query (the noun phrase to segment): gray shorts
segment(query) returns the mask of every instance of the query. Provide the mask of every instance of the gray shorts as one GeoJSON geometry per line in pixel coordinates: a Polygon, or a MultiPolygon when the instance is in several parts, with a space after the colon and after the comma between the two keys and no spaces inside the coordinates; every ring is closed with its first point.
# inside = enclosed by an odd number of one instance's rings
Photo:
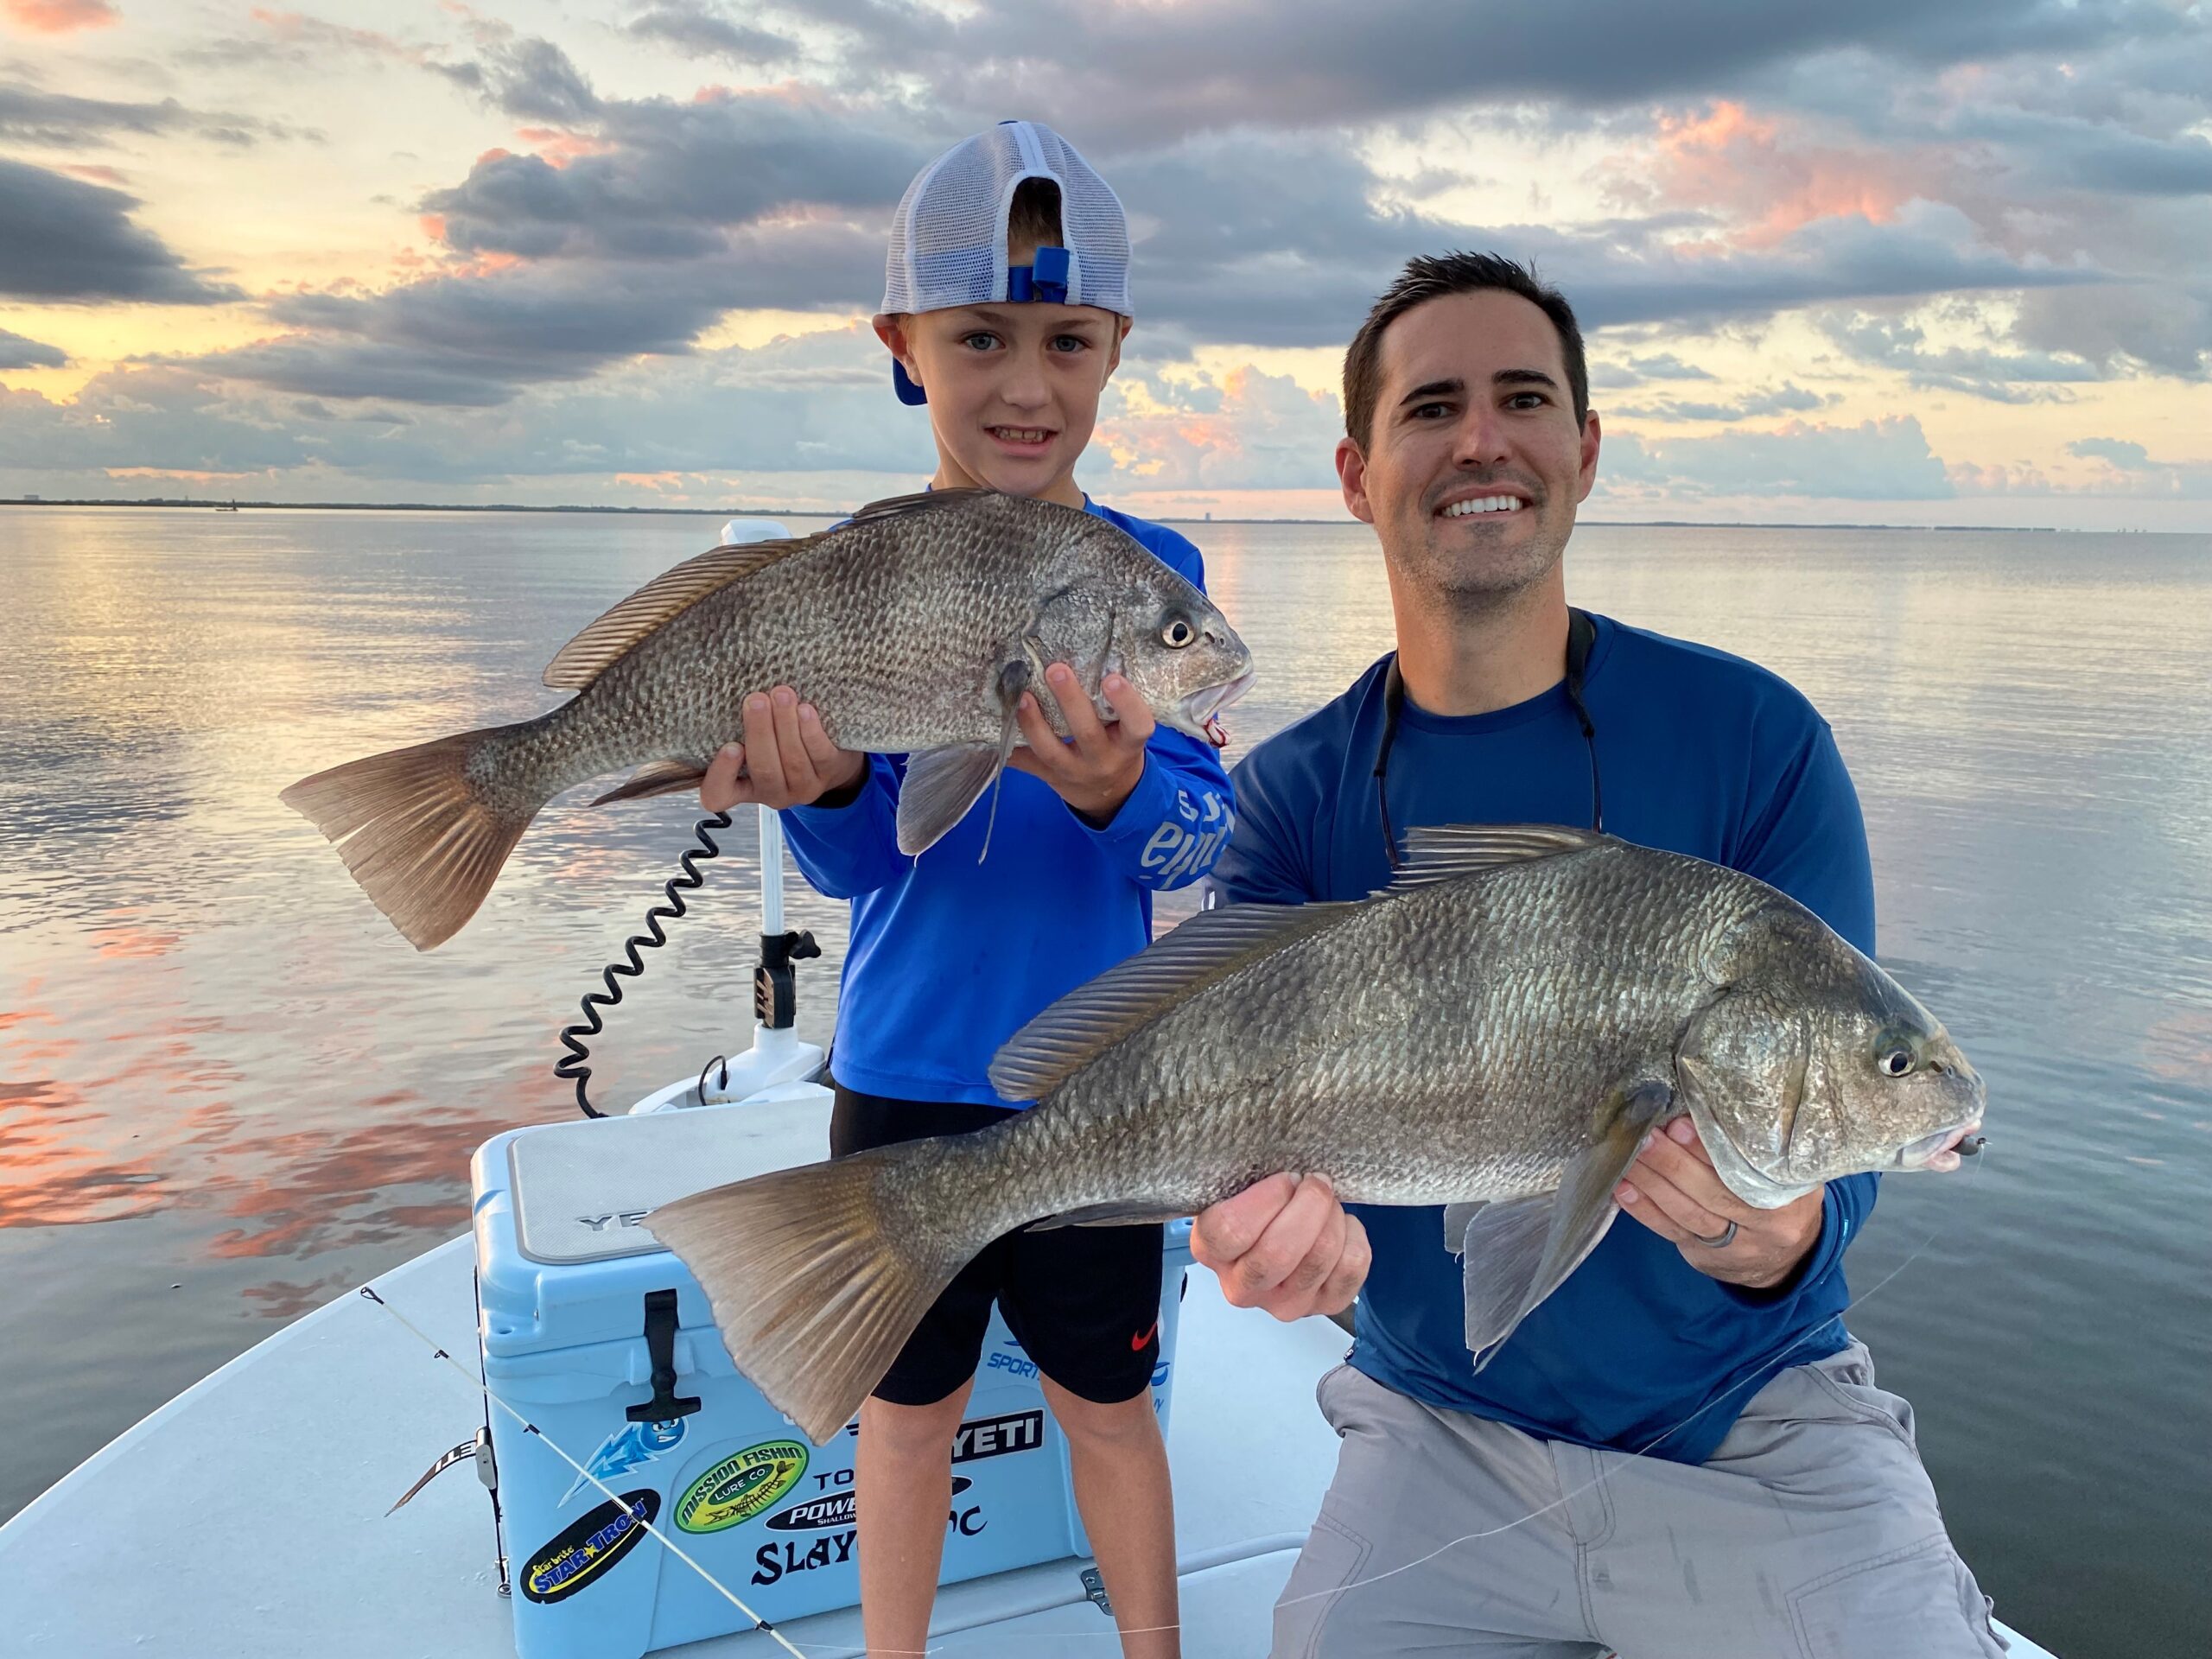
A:
{"type": "Polygon", "coordinates": [[[1420,1404],[1344,1366],[1328,1373],[1317,1391],[1323,1413],[1343,1440],[1338,1472],[1275,1611],[1273,1659],[1394,1659],[1395,1655],[1584,1659],[1614,1649],[1629,1659],[1999,1659],[2006,1649],[1990,1624],[1990,1606],[1950,1542],[1915,1445],[1909,1403],[1875,1387],[1867,1351],[1855,1342],[1842,1353],[1780,1373],[1756,1395],[1708,1462],[1695,1466],[1540,1440],[1503,1425],[1420,1404]]]}

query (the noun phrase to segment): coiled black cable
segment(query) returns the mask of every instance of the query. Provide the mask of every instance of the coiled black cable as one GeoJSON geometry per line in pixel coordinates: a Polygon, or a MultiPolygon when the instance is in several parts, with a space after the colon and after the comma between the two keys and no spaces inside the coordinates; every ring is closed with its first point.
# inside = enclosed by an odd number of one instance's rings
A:
{"type": "Polygon", "coordinates": [[[645,971],[639,950],[661,947],[668,941],[662,920],[680,918],[688,912],[683,893],[701,889],[705,878],[697,865],[721,855],[721,849],[709,831],[730,828],[734,821],[726,810],[699,820],[693,827],[699,846],[681,855],[681,873],[664,883],[664,903],[647,910],[645,932],[630,937],[623,945],[626,961],[608,963],[601,972],[605,991],[588,991],[580,1001],[584,1019],[563,1028],[558,1035],[568,1053],[554,1067],[556,1077],[574,1081],[578,1107],[588,1118],[606,1116],[592,1105],[586,1084],[591,1075],[589,1051],[582,1039],[599,1035],[604,1030],[600,1010],[620,1005],[624,992],[617,978],[636,977],[645,971]]]}

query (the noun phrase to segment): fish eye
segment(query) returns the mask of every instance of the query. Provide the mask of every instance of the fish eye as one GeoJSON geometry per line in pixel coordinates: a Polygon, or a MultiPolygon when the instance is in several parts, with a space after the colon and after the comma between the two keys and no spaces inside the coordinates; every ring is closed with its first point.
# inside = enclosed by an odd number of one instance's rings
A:
{"type": "Polygon", "coordinates": [[[1187,620],[1179,617],[1170,620],[1162,630],[1160,637],[1164,644],[1171,648],[1179,649],[1189,646],[1197,638],[1196,631],[1187,620]]]}
{"type": "Polygon", "coordinates": [[[1902,1077],[1914,1070],[1915,1058],[1909,1047],[1898,1046],[1887,1050],[1878,1059],[1878,1066],[1886,1075],[1892,1077],[1902,1077]]]}

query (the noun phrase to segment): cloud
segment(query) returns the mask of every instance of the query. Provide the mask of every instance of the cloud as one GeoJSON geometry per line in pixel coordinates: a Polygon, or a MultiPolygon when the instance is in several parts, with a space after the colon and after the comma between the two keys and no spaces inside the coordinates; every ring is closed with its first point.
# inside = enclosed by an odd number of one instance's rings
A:
{"type": "Polygon", "coordinates": [[[1716,376],[1670,353],[1660,353],[1633,359],[1624,363],[1593,361],[1589,365],[1590,384],[1593,388],[1609,390],[1627,389],[1655,382],[1685,381],[1713,381],[1716,376]]]}
{"type": "Polygon", "coordinates": [[[793,41],[772,32],[734,22],[720,10],[698,0],[670,0],[647,8],[625,27],[631,37],[665,44],[690,58],[718,58],[743,67],[785,62],[797,55],[798,48],[793,41]]]}
{"type": "Polygon", "coordinates": [[[67,355],[57,348],[0,328],[0,370],[64,367],[68,362],[67,355]]]}
{"type": "Polygon", "coordinates": [[[379,397],[435,405],[495,407],[529,385],[582,379],[613,363],[645,354],[680,355],[726,311],[788,304],[838,304],[880,252],[877,239],[846,226],[825,223],[764,233],[735,232],[717,256],[660,264],[616,265],[595,259],[517,265],[480,275],[437,276],[366,297],[329,294],[290,296],[270,304],[270,315],[294,332],[273,340],[192,359],[192,367],[304,395],[343,398],[379,397]]]}
{"type": "Polygon", "coordinates": [[[1625,435],[1607,438],[1601,454],[1599,474],[1609,505],[1649,498],[1750,497],[1890,501],[1947,499],[1956,493],[1942,461],[1934,455],[1916,416],[1895,416],[1846,427],[1791,422],[1776,433],[1732,432],[1706,437],[1657,441],[1625,435]]]}
{"type": "Polygon", "coordinates": [[[1131,375],[1109,385],[1092,448],[1114,463],[1106,486],[1128,490],[1329,488],[1336,481],[1332,458],[1344,424],[1335,396],[1304,391],[1292,379],[1247,365],[1229,372],[1220,379],[1201,373],[1168,377],[1131,375]]]}
{"type": "Polygon", "coordinates": [[[431,62],[427,67],[479,95],[488,105],[519,119],[566,123],[588,121],[601,111],[601,101],[582,73],[558,46],[540,37],[493,38],[482,42],[482,59],[454,66],[431,62]]]}
{"type": "Polygon", "coordinates": [[[2104,438],[2087,438],[2072,442],[2067,447],[2068,453],[2077,457],[2101,459],[2123,469],[2140,469],[2149,463],[2149,453],[2145,446],[2133,442],[2104,438]]]}
{"type": "Polygon", "coordinates": [[[1839,395],[1813,393],[1789,382],[1780,386],[1747,395],[1731,403],[1689,402],[1666,399],[1654,404],[1615,406],[1600,413],[1627,418],[1662,422],[1728,422],[1815,410],[1839,400],[1839,395]]]}
{"type": "Polygon", "coordinates": [[[1903,372],[1915,387],[1959,391],[1995,402],[2014,404],[2063,398],[2066,386],[2107,378],[2105,368],[2081,355],[1985,346],[1933,346],[1919,324],[1902,320],[1853,314],[1830,316],[1823,322],[1826,334],[1860,362],[1903,372]]]}
{"type": "Polygon", "coordinates": [[[454,398],[400,411],[359,404],[333,405],[230,379],[203,365],[156,365],[111,369],[92,378],[73,404],[0,389],[0,454],[6,467],[73,472],[140,467],[232,474],[260,473],[300,493],[328,497],[378,480],[455,488],[513,478],[612,479],[617,474],[849,473],[925,476],[935,458],[926,420],[893,397],[884,351],[863,324],[746,348],[729,347],[672,361],[618,365],[583,385],[537,384],[514,391],[495,410],[454,398]]]}
{"type": "Polygon", "coordinates": [[[29,165],[0,158],[0,296],[61,301],[125,300],[180,304],[206,304],[241,298],[240,290],[186,267],[180,257],[156,236],[131,223],[129,215],[140,203],[134,196],[29,165]]]}
{"type": "Polygon", "coordinates": [[[2069,455],[2101,461],[2108,473],[2098,486],[2120,489],[2129,493],[2162,495],[2192,499],[2212,499],[2212,461],[2177,462],[2154,460],[2145,445],[2131,441],[2106,438],[2088,438],[2074,441],[2066,447],[2069,455]]]}
{"type": "Polygon", "coordinates": [[[121,14],[109,0],[0,0],[0,12],[16,26],[30,33],[57,35],[79,30],[111,27],[120,22],[121,14]]]}
{"type": "MultiPolygon", "coordinates": [[[[907,181],[935,152],[927,143],[891,135],[858,112],[818,94],[715,91],[686,103],[658,99],[610,103],[594,126],[605,148],[554,165],[542,156],[496,151],[478,160],[461,183],[427,196],[422,207],[441,221],[444,240],[457,251],[510,252],[533,257],[596,253],[645,260],[698,257],[726,246],[724,232],[780,209],[798,220],[831,212],[861,211],[879,238],[907,181]]],[[[880,295],[880,243],[864,285],[880,295]]]]}
{"type": "Polygon", "coordinates": [[[0,139],[53,148],[77,148],[107,143],[116,133],[148,136],[181,132],[232,145],[250,144],[260,138],[318,138],[316,131],[228,113],[207,113],[191,111],[172,98],[153,104],[89,99],[48,92],[21,81],[0,81],[0,139]]]}
{"type": "Polygon", "coordinates": [[[256,6],[249,15],[257,32],[215,39],[179,48],[175,55],[178,62],[201,67],[229,68],[276,64],[311,68],[326,76],[340,62],[385,61],[428,67],[432,64],[428,48],[407,45],[383,32],[337,23],[307,14],[256,6]]]}
{"type": "Polygon", "coordinates": [[[954,15],[903,0],[807,0],[776,8],[796,22],[840,30],[846,73],[858,85],[899,75],[925,81],[976,123],[1007,111],[1052,109],[1069,128],[1128,144],[1246,125],[1324,127],[1359,121],[1401,121],[1429,111],[1479,102],[1619,108],[1738,82],[1811,55],[1855,48],[1897,65],[1934,66],[2030,53],[2083,52],[2126,35],[2176,35],[2189,24],[2149,0],[1866,0],[1850,8],[1772,5],[1768,0],[1682,0],[1661,7],[1630,0],[1571,0],[1501,17],[1492,8],[1433,5],[1426,0],[1371,0],[1352,22],[1336,0],[1230,0],[1205,6],[1163,7],[1140,0],[984,0],[954,15]]]}

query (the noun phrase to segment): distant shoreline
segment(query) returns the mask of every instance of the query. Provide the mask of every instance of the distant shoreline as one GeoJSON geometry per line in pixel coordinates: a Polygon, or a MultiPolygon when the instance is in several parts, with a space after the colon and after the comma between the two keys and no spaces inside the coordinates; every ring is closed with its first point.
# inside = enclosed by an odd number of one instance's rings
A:
{"type": "MultiPolygon", "coordinates": [[[[840,518],[845,515],[826,510],[777,506],[693,508],[563,505],[238,501],[236,509],[352,512],[518,513],[705,518],[840,518]]],[[[2189,534],[2184,532],[2125,530],[2063,531],[2054,526],[1766,521],[1625,520],[1582,519],[1578,522],[1587,528],[1674,528],[1814,531],[1900,531],[1923,532],[2133,534],[2189,534]]],[[[234,504],[202,499],[153,498],[136,499],[0,498],[0,506],[215,509],[234,504]]],[[[1343,525],[1357,522],[1349,518],[1202,518],[1168,515],[1156,522],[1180,524],[1249,525],[1343,525]]]]}

